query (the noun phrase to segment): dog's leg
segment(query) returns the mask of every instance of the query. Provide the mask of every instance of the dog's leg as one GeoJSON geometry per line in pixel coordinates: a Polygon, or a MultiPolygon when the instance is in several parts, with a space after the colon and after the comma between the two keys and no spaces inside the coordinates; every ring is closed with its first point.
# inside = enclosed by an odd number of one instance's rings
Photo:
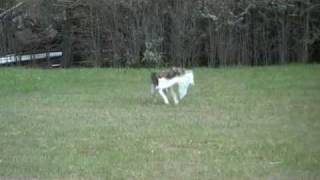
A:
{"type": "Polygon", "coordinates": [[[177,104],[179,103],[179,101],[175,92],[174,91],[173,87],[170,87],[169,89],[174,100],[174,103],[177,104]]]}
{"type": "Polygon", "coordinates": [[[167,97],[163,91],[163,89],[160,89],[159,92],[163,99],[165,103],[165,104],[169,104],[168,98],[167,97]]]}

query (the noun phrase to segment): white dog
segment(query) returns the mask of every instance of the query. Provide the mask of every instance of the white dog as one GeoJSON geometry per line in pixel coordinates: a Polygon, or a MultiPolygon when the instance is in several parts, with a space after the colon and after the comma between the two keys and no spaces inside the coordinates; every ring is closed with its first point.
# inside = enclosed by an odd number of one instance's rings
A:
{"type": "Polygon", "coordinates": [[[194,77],[193,72],[192,70],[188,70],[181,68],[173,67],[169,69],[168,69],[158,72],[153,72],[151,75],[152,84],[151,87],[151,93],[154,94],[157,90],[161,96],[166,104],[170,104],[166,94],[169,90],[173,98],[175,104],[178,104],[179,102],[178,98],[174,90],[174,85],[178,85],[179,94],[179,98],[180,100],[184,97],[186,96],[188,89],[190,85],[194,85],[194,77]]]}

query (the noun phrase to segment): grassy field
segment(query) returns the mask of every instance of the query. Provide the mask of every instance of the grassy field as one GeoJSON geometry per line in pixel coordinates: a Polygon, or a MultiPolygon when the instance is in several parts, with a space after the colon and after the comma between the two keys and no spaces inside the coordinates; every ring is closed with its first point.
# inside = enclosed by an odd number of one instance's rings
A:
{"type": "Polygon", "coordinates": [[[289,66],[259,67],[255,68],[245,67],[213,69],[200,68],[194,70],[196,86],[192,87],[187,96],[179,105],[164,105],[160,96],[153,99],[149,92],[149,76],[151,69],[55,69],[51,70],[12,68],[0,68],[0,179],[45,179],[68,180],[88,179],[175,180],[248,179],[277,180],[320,179],[320,65],[291,65],[289,66]]]}

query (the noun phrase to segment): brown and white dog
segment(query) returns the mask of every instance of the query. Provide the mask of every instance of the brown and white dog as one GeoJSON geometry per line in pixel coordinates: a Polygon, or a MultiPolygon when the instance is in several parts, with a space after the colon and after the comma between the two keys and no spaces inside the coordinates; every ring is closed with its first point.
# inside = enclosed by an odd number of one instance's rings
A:
{"type": "Polygon", "coordinates": [[[152,82],[151,87],[151,93],[154,94],[155,92],[159,92],[165,103],[165,104],[169,104],[169,101],[166,95],[166,94],[169,90],[173,98],[175,104],[178,104],[180,99],[181,100],[187,93],[187,91],[190,85],[194,85],[194,79],[193,72],[194,71],[181,68],[173,67],[168,69],[167,69],[157,72],[155,72],[151,73],[151,78],[152,82]],[[178,85],[179,97],[179,99],[178,98],[174,90],[174,85],[178,85]]]}

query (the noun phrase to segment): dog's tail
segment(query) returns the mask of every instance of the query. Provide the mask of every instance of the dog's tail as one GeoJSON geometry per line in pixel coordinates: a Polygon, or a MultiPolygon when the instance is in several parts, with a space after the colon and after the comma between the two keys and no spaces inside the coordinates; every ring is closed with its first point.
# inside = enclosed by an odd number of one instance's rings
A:
{"type": "Polygon", "coordinates": [[[153,85],[156,86],[158,85],[158,78],[156,73],[154,72],[152,73],[151,74],[151,80],[153,85]]]}
{"type": "Polygon", "coordinates": [[[152,74],[151,72],[151,94],[153,95],[155,93],[155,89],[158,84],[158,80],[157,75],[154,71],[152,74]]]}

